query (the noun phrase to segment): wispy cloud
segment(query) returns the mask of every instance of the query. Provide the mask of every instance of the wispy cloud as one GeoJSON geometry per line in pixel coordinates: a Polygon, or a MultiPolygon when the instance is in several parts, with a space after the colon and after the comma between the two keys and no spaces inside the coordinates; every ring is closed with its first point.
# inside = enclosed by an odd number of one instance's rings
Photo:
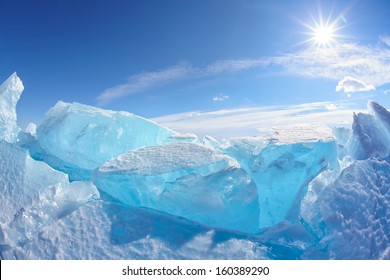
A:
{"type": "Polygon", "coordinates": [[[206,74],[210,75],[211,74],[218,74],[226,72],[234,73],[254,68],[263,67],[267,66],[269,62],[264,58],[260,58],[256,59],[248,59],[230,60],[220,61],[213,63],[209,65],[203,70],[206,74]]]}
{"type": "Polygon", "coordinates": [[[219,139],[241,136],[247,136],[256,135],[269,132],[274,127],[299,124],[316,123],[323,123],[332,126],[340,124],[349,125],[352,121],[353,112],[352,107],[354,107],[353,103],[341,102],[336,103],[328,102],[319,102],[289,106],[275,106],[229,109],[207,112],[190,112],[170,115],[152,119],[161,124],[183,133],[189,132],[194,133],[200,136],[209,135],[219,139]]]}
{"type": "Polygon", "coordinates": [[[378,86],[390,83],[390,46],[377,45],[373,46],[369,45],[362,45],[354,43],[335,43],[332,48],[325,48],[321,49],[313,48],[309,48],[293,53],[287,54],[277,57],[270,58],[271,63],[282,66],[285,74],[316,78],[325,78],[338,81],[347,76],[351,76],[357,79],[362,80],[371,85],[378,86]]]}
{"type": "Polygon", "coordinates": [[[111,100],[131,95],[147,90],[165,85],[175,81],[187,78],[190,74],[194,74],[195,70],[193,69],[191,65],[185,63],[181,63],[176,66],[152,72],[146,72],[139,74],[131,76],[126,83],[121,84],[107,89],[101,94],[97,98],[98,104],[103,105],[110,102],[111,100]]]}
{"type": "Polygon", "coordinates": [[[204,67],[194,67],[188,63],[180,63],[174,66],[166,68],[161,70],[149,72],[145,72],[129,77],[126,83],[114,86],[107,89],[97,97],[97,101],[98,105],[104,105],[116,99],[135,94],[187,79],[194,79],[216,75],[223,73],[233,73],[257,67],[264,66],[266,62],[262,59],[244,59],[240,60],[233,60],[219,61],[208,65],[204,67]]]}
{"type": "Polygon", "coordinates": [[[188,79],[206,78],[225,73],[235,73],[251,69],[258,68],[260,73],[266,70],[268,74],[278,74],[311,78],[324,78],[336,81],[339,81],[348,76],[352,77],[375,87],[390,83],[390,37],[382,36],[379,39],[383,44],[365,45],[355,43],[335,42],[331,48],[324,48],[308,47],[292,52],[276,56],[263,57],[252,59],[243,59],[219,61],[210,64],[203,67],[195,67],[188,63],[180,63],[174,66],[159,70],[150,72],[145,72],[130,76],[126,82],[107,89],[97,97],[98,104],[103,104],[111,102],[112,100],[135,94],[188,79]]]}
{"type": "Polygon", "coordinates": [[[346,76],[340,81],[336,87],[336,91],[344,91],[350,97],[352,92],[364,91],[368,91],[375,90],[375,87],[372,85],[368,85],[362,81],[359,80],[349,76],[346,76]]]}
{"type": "Polygon", "coordinates": [[[219,95],[214,97],[213,100],[215,102],[221,102],[226,100],[230,98],[228,97],[230,96],[221,94],[219,95]]]}

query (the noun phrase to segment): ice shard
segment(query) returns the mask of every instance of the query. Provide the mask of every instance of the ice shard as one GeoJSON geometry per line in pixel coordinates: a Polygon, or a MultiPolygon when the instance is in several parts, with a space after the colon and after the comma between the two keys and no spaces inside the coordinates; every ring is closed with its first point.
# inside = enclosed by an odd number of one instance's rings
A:
{"type": "Polygon", "coordinates": [[[7,80],[0,85],[0,140],[4,140],[11,143],[15,142],[20,129],[17,123],[16,106],[21,95],[24,89],[24,87],[20,79],[14,72],[7,80]]]}
{"type": "Polygon", "coordinates": [[[368,104],[369,113],[362,113],[354,114],[354,121],[352,127],[353,131],[349,146],[349,152],[353,158],[361,160],[373,157],[385,157],[390,155],[390,113],[384,108],[377,103],[370,101],[368,104]]]}

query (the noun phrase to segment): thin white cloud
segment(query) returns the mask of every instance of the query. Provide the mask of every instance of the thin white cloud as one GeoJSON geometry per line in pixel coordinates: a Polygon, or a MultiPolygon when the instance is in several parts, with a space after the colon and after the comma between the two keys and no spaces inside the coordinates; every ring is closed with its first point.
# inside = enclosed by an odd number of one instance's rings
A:
{"type": "Polygon", "coordinates": [[[336,91],[339,92],[339,91],[343,91],[348,94],[349,98],[353,92],[368,91],[375,90],[375,87],[372,85],[368,85],[362,81],[359,80],[355,78],[348,76],[346,76],[340,81],[336,87],[336,91]]]}
{"type": "Polygon", "coordinates": [[[308,47],[297,51],[276,56],[263,57],[252,59],[243,59],[219,61],[210,64],[203,67],[195,67],[188,63],[181,63],[175,66],[156,71],[140,73],[129,77],[126,83],[120,84],[107,89],[97,97],[97,102],[101,105],[110,102],[115,99],[142,92],[187,79],[206,78],[225,73],[234,73],[257,68],[262,71],[266,70],[268,74],[278,74],[311,78],[324,78],[336,81],[339,81],[345,77],[350,76],[365,82],[369,85],[377,87],[390,83],[390,37],[383,36],[378,39],[384,44],[368,45],[340,42],[332,44],[332,48],[324,48],[308,47]]]}
{"type": "Polygon", "coordinates": [[[330,48],[324,48],[320,49],[314,48],[309,48],[293,53],[287,54],[277,57],[270,58],[270,63],[276,65],[282,66],[285,74],[314,78],[326,78],[332,80],[338,81],[347,76],[351,76],[364,81],[375,86],[379,86],[390,83],[390,48],[386,45],[377,45],[373,46],[369,45],[362,45],[354,43],[336,43],[330,48]]]}
{"type": "Polygon", "coordinates": [[[105,105],[113,100],[163,86],[169,84],[187,79],[194,79],[216,75],[223,73],[233,73],[265,65],[265,61],[261,59],[256,60],[252,59],[233,60],[219,61],[208,65],[202,68],[197,68],[188,63],[183,63],[157,71],[147,72],[131,76],[126,83],[114,86],[107,89],[97,97],[97,101],[98,105],[105,105]]]}
{"type": "Polygon", "coordinates": [[[219,61],[211,64],[205,67],[204,71],[208,74],[219,74],[224,72],[228,72],[233,73],[255,68],[268,66],[268,62],[267,59],[263,58],[258,58],[260,59],[251,59],[231,60],[219,61]]]}
{"type": "Polygon", "coordinates": [[[338,103],[326,102],[319,102],[289,106],[275,106],[229,109],[207,112],[189,112],[159,117],[152,119],[155,121],[179,132],[185,133],[189,132],[194,133],[200,136],[210,135],[218,139],[229,138],[233,137],[257,135],[267,133],[274,127],[299,124],[323,123],[331,126],[343,124],[349,126],[352,122],[353,110],[351,108],[353,104],[342,102],[338,103]]]}
{"type": "Polygon", "coordinates": [[[327,110],[332,111],[339,109],[338,106],[332,103],[328,103],[330,104],[326,104],[325,107],[327,110]]]}
{"type": "Polygon", "coordinates": [[[390,95],[390,90],[388,89],[386,90],[385,90],[382,92],[386,95],[390,95]]]}
{"type": "Polygon", "coordinates": [[[224,95],[220,94],[220,95],[214,97],[213,100],[215,102],[221,102],[226,100],[230,98],[228,95],[224,95]]]}
{"type": "Polygon", "coordinates": [[[181,63],[176,66],[157,71],[151,72],[147,72],[131,76],[126,83],[115,86],[107,89],[101,94],[97,98],[98,103],[102,105],[109,102],[114,99],[120,98],[154,88],[179,80],[184,79],[190,75],[195,71],[190,64],[181,63]]]}

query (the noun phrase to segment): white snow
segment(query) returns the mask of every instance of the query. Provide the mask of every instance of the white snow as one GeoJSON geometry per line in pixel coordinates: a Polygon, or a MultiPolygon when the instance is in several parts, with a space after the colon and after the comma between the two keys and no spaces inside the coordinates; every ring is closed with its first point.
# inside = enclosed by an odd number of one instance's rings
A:
{"type": "Polygon", "coordinates": [[[98,168],[99,172],[105,173],[112,172],[122,172],[140,175],[152,175],[176,171],[177,170],[189,170],[188,174],[195,169],[200,170],[207,166],[213,165],[213,168],[208,171],[202,171],[201,175],[208,175],[211,173],[220,171],[229,167],[239,167],[239,165],[233,158],[197,144],[182,142],[165,145],[151,146],[142,148],[123,154],[112,160],[105,163],[98,168]]]}
{"type": "Polygon", "coordinates": [[[334,141],[335,139],[331,129],[327,126],[318,122],[313,124],[298,124],[286,126],[279,126],[273,128],[273,132],[265,137],[267,139],[279,144],[289,144],[306,142],[316,142],[321,141],[323,142],[334,141]]]}

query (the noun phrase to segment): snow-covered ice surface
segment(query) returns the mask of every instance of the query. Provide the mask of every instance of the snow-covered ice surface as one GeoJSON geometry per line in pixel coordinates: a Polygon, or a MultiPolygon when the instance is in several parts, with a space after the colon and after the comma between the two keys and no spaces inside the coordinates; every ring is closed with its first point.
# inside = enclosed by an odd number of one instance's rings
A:
{"type": "Polygon", "coordinates": [[[209,135],[200,140],[193,134],[180,134],[130,113],[108,111],[81,104],[60,102],[50,110],[38,128],[32,123],[22,132],[16,122],[16,105],[23,89],[20,79],[14,73],[0,88],[0,259],[390,259],[390,113],[376,102],[369,102],[369,114],[356,113],[352,128],[337,127],[332,130],[322,124],[278,127],[267,135],[229,139],[220,143],[209,135]]]}
{"type": "Polygon", "coordinates": [[[187,220],[140,208],[131,207],[115,203],[108,203],[101,201],[96,201],[79,208],[67,216],[46,227],[21,249],[13,247],[2,253],[5,259],[21,258],[26,259],[265,259],[270,258],[271,254],[266,247],[258,243],[255,237],[207,227],[187,220]]]}

